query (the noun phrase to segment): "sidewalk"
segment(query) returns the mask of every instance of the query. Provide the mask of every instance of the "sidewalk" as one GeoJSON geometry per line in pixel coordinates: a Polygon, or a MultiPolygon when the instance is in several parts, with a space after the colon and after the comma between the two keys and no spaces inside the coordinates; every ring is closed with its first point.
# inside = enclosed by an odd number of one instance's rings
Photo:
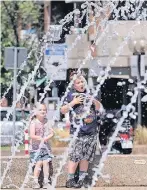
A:
{"type": "MultiPolygon", "coordinates": [[[[146,154],[147,156],[147,145],[135,145],[133,149],[133,150],[132,154],[129,155],[137,155],[141,154],[141,155],[143,154],[144,155],[146,154]]],[[[53,147],[52,150],[54,155],[59,155],[63,154],[64,150],[65,152],[66,147],[53,147]]],[[[1,150],[1,156],[11,156],[11,151],[9,150],[1,150]]],[[[26,151],[22,150],[21,151],[16,153],[16,156],[25,156],[25,152],[26,151]]],[[[115,155],[120,155],[118,154],[112,154],[115,155]]]]}
{"type": "MultiPolygon", "coordinates": [[[[95,188],[87,189],[88,190],[147,190],[147,187],[93,187],[95,188]]],[[[73,190],[73,188],[71,189],[67,188],[69,189],[65,188],[58,188],[55,190],[73,190]]],[[[81,190],[83,190],[82,188],[81,190]]]]}
{"type": "MultiPolygon", "coordinates": [[[[132,187],[96,187],[89,189],[86,190],[147,190],[147,187],[138,187],[134,186],[136,187],[130,186],[132,187]]],[[[74,190],[74,188],[70,189],[72,188],[56,188],[54,189],[53,190],[70,190],[74,190]]],[[[33,190],[30,188],[26,188],[23,190],[33,190]]],[[[49,190],[52,190],[52,189],[50,187],[49,190]]],[[[3,189],[6,190],[11,190],[9,189],[3,189]]],[[[81,190],[84,190],[82,187],[81,190]]],[[[13,190],[17,190],[15,189],[10,189],[13,190]]]]}

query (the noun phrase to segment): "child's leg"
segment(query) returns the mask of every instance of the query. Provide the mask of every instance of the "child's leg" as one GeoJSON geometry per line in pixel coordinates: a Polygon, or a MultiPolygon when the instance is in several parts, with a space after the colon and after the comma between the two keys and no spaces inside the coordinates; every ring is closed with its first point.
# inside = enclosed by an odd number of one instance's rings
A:
{"type": "Polygon", "coordinates": [[[77,168],[79,162],[77,162],[69,161],[68,164],[68,174],[69,174],[68,178],[74,178],[74,175],[77,168]]]}
{"type": "Polygon", "coordinates": [[[81,171],[87,172],[89,163],[87,160],[81,160],[79,164],[80,168],[80,172],[81,171]]]}
{"type": "Polygon", "coordinates": [[[48,160],[43,160],[43,168],[44,178],[44,182],[48,182],[49,172],[49,164],[48,160]]]}
{"type": "Polygon", "coordinates": [[[53,165],[51,160],[49,163],[49,177],[50,179],[53,175],[53,165]]]}
{"type": "Polygon", "coordinates": [[[83,180],[85,178],[88,168],[89,162],[86,160],[81,160],[79,164],[80,169],[79,170],[79,180],[83,180]]]}
{"type": "Polygon", "coordinates": [[[39,175],[41,170],[41,168],[43,164],[43,162],[42,161],[38,161],[35,166],[34,171],[34,178],[36,178],[38,180],[39,175]]]}

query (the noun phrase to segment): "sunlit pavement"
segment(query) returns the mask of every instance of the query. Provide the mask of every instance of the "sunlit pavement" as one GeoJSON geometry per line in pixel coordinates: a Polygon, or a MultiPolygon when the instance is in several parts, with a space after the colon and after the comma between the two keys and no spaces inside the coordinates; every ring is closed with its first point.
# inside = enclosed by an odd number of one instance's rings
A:
{"type": "MultiPolygon", "coordinates": [[[[138,187],[134,186],[136,187],[130,186],[132,187],[96,187],[87,189],[88,190],[147,190],[147,187],[138,187]]],[[[75,188],[57,188],[54,190],[72,190],[75,188]]],[[[26,190],[31,190],[31,188],[25,188],[27,189],[23,189],[26,190]]],[[[86,190],[85,188],[81,188],[81,190],[86,190]]],[[[6,190],[11,190],[9,189],[3,189],[6,190]]],[[[15,189],[10,189],[13,190],[17,190],[15,189]]],[[[51,189],[49,188],[49,190],[53,190],[51,189]]]]}
{"type": "MultiPolygon", "coordinates": [[[[92,188],[90,189],[90,188],[86,190],[88,190],[147,190],[147,187],[94,187],[96,188],[92,188]]],[[[65,188],[57,188],[57,190],[73,190],[73,188],[71,189],[67,188],[69,189],[65,188]]],[[[84,188],[81,188],[81,190],[84,190],[84,188]]]]}
{"type": "MultiPolygon", "coordinates": [[[[147,145],[135,145],[133,149],[133,153],[130,155],[138,154],[136,155],[141,154],[147,154],[147,145]]],[[[64,153],[62,152],[64,152],[66,148],[65,147],[55,148],[56,147],[52,148],[53,154],[55,155],[59,155],[64,153]]],[[[9,150],[1,150],[1,156],[11,156],[11,151],[9,150]]],[[[16,152],[16,156],[23,156],[24,158],[25,154],[25,151],[23,150],[19,151],[21,152],[16,152]]],[[[112,152],[108,155],[112,154],[110,155],[116,155],[118,156],[119,154],[115,152],[112,152]]]]}

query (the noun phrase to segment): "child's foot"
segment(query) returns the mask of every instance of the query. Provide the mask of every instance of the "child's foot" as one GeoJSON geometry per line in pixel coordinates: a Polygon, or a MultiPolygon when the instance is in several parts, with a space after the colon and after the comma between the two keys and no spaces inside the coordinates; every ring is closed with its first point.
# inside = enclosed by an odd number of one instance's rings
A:
{"type": "Polygon", "coordinates": [[[32,187],[34,189],[40,189],[40,187],[39,183],[34,181],[32,187]]]}
{"type": "Polygon", "coordinates": [[[74,186],[74,188],[82,188],[84,185],[84,180],[79,180],[74,186]]]}
{"type": "Polygon", "coordinates": [[[50,186],[48,178],[44,178],[43,187],[43,189],[48,189],[49,185],[50,186]]]}
{"type": "Polygon", "coordinates": [[[48,182],[51,186],[52,183],[52,180],[49,176],[48,181],[48,182]]]}
{"type": "Polygon", "coordinates": [[[86,176],[83,183],[83,186],[86,188],[90,187],[92,184],[92,178],[90,178],[87,176],[86,176]]]}
{"type": "Polygon", "coordinates": [[[70,188],[75,187],[76,183],[74,178],[67,180],[66,183],[66,188],[70,188]]]}
{"type": "Polygon", "coordinates": [[[43,189],[47,189],[48,188],[50,184],[47,182],[48,183],[43,183],[43,189]]]}

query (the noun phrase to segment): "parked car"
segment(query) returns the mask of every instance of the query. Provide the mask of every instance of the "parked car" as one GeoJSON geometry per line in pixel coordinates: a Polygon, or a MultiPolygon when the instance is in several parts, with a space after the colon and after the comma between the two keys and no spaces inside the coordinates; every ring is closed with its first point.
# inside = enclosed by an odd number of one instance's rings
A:
{"type": "MultiPolygon", "coordinates": [[[[0,107],[0,118],[1,116],[0,124],[0,128],[1,134],[0,132],[1,140],[1,145],[7,145],[12,143],[13,135],[13,114],[10,114],[8,121],[5,121],[6,116],[7,118],[7,113],[10,111],[12,111],[12,108],[10,107],[0,107]]],[[[30,112],[29,110],[17,109],[16,108],[16,112],[15,129],[15,139],[19,139],[20,137],[20,132],[21,134],[23,130],[24,132],[25,124],[23,120],[27,120],[29,117],[30,112]]]]}
{"type": "MultiPolygon", "coordinates": [[[[116,137],[112,146],[112,150],[116,150],[123,154],[129,154],[131,153],[133,148],[134,130],[134,123],[135,121],[128,117],[128,118],[125,119],[116,137]]],[[[100,142],[102,146],[107,146],[109,139],[112,135],[115,129],[117,124],[116,124],[115,120],[118,120],[122,115],[122,110],[106,110],[105,116],[103,118],[102,123],[100,129],[100,133],[99,138],[100,136],[100,142]]]]}
{"type": "Polygon", "coordinates": [[[133,146],[134,132],[133,128],[129,119],[128,118],[126,119],[125,120],[122,125],[121,128],[118,133],[114,143],[113,144],[113,148],[115,148],[115,149],[120,151],[120,153],[127,154],[131,154],[132,152],[133,146]]]}

